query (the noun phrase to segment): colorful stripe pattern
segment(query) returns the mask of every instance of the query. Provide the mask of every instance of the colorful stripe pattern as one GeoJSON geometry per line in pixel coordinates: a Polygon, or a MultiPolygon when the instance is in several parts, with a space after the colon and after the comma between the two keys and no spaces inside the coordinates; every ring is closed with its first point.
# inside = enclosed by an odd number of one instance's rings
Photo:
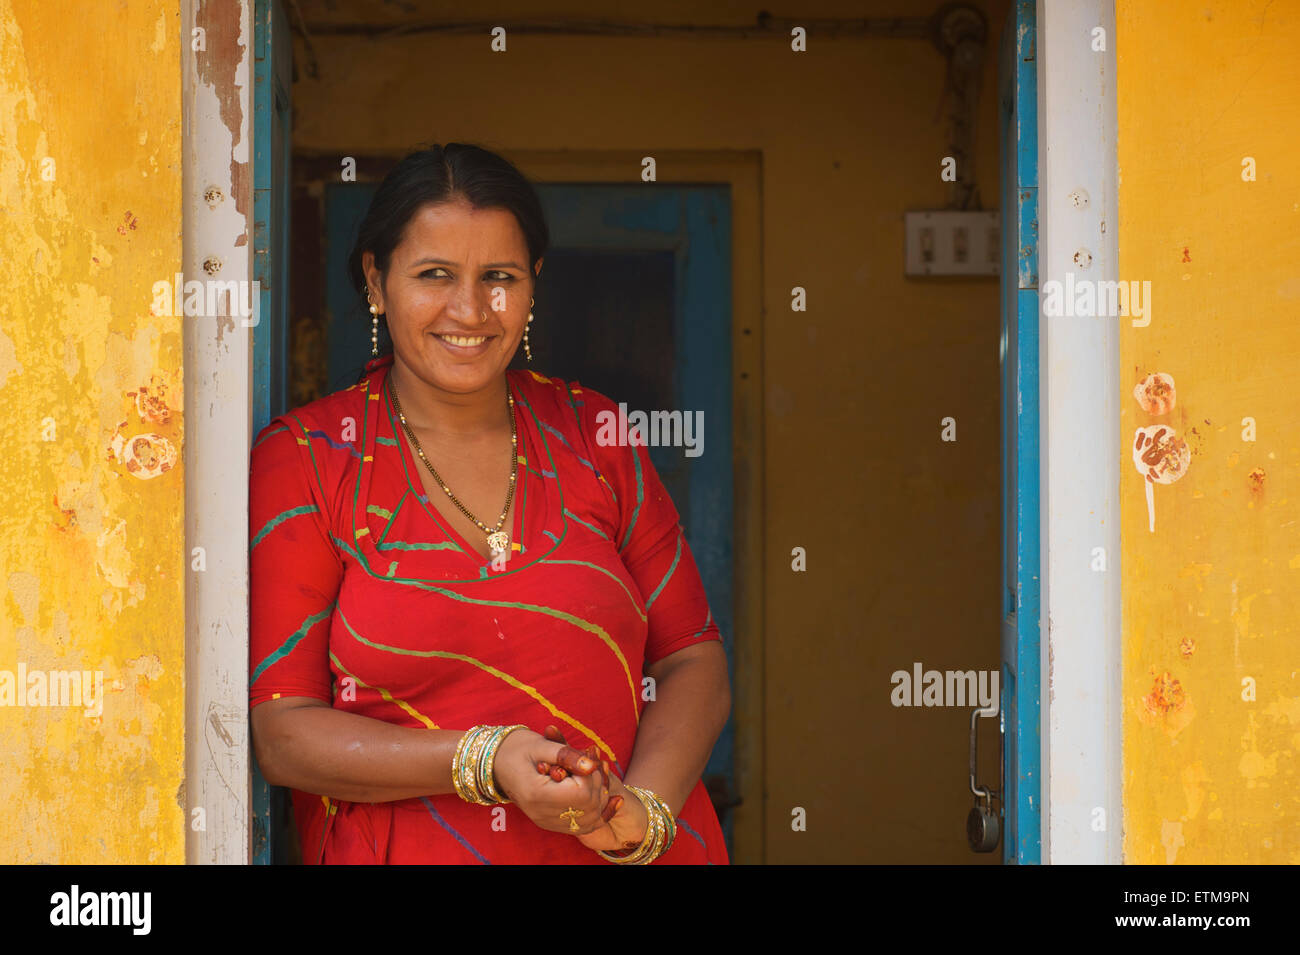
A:
{"type": "MultiPolygon", "coordinates": [[[[477,723],[522,723],[539,732],[553,722],[576,748],[594,745],[622,771],[632,753],[641,714],[643,667],[696,643],[720,638],[676,512],[643,447],[597,446],[596,415],[617,405],[601,394],[532,372],[507,372],[519,424],[519,483],[511,517],[512,554],[499,570],[445,516],[454,510],[412,453],[383,388],[392,356],[370,361],[363,381],[274,419],[257,435],[252,452],[250,502],[251,625],[250,706],[289,696],[316,698],[339,709],[415,729],[463,730],[477,723]]],[[[342,802],[292,791],[308,863],[605,863],[571,836],[541,830],[514,806],[476,807],[449,793],[376,804],[342,802]]],[[[726,853],[716,816],[700,782],[681,813],[684,833],[662,863],[726,863],[726,853]]]]}

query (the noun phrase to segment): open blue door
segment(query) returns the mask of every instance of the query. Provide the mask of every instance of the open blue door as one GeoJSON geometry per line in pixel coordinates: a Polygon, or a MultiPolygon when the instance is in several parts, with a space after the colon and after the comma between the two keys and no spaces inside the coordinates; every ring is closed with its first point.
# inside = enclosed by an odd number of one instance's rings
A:
{"type": "Polygon", "coordinates": [[[1036,58],[1036,13],[1034,0],[1017,0],[1005,27],[1000,54],[1002,243],[1001,335],[1003,536],[1001,721],[1003,736],[1003,862],[1038,864],[1041,860],[1040,657],[1039,436],[1038,232],[1037,217],[1038,156],[1036,58]]]}
{"type": "MultiPolygon", "coordinates": [[[[274,416],[287,410],[289,216],[290,212],[290,103],[292,47],[286,20],[279,0],[255,0],[254,149],[254,280],[259,283],[258,320],[251,329],[253,357],[252,434],[256,435],[274,416]]],[[[250,751],[252,775],[252,859],[255,864],[271,864],[274,849],[288,833],[285,825],[287,802],[284,792],[270,787],[263,778],[250,751]]]]}
{"type": "MultiPolygon", "coordinates": [[[[731,315],[731,199],[728,185],[686,184],[542,183],[537,189],[552,230],[552,248],[546,257],[537,297],[539,313],[549,319],[533,349],[539,366],[547,374],[578,380],[635,410],[678,410],[701,417],[703,444],[689,452],[680,447],[650,447],[651,461],[676,505],[731,666],[734,671],[733,595],[732,342],[731,315]]],[[[720,818],[729,853],[734,853],[732,812],[740,797],[734,778],[734,714],[715,744],[703,776],[720,818]]]]}

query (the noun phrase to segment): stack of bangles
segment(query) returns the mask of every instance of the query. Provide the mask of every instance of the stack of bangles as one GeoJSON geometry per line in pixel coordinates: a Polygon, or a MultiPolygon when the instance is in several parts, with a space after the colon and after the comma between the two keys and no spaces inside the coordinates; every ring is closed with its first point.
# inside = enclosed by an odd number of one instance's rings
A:
{"type": "Polygon", "coordinates": [[[465,801],[481,805],[499,805],[511,802],[497,789],[494,774],[494,763],[496,754],[505,737],[515,729],[526,728],[523,723],[509,726],[478,725],[472,728],[462,736],[453,755],[452,766],[452,778],[456,793],[465,801]]]}
{"type": "Polygon", "coordinates": [[[669,850],[674,841],[677,827],[672,812],[663,798],[650,790],[624,783],[625,787],[636,795],[646,809],[648,820],[647,832],[640,845],[631,850],[628,855],[618,856],[596,849],[598,855],[610,862],[621,864],[650,864],[669,850]]]}
{"type": "MultiPolygon", "coordinates": [[[[494,760],[502,741],[515,729],[526,728],[522,723],[508,726],[478,725],[466,732],[459,741],[452,759],[452,778],[456,793],[467,802],[489,806],[511,803],[497,788],[494,773],[494,760]]],[[[669,850],[676,836],[676,822],[665,800],[653,791],[624,783],[625,787],[639,799],[647,812],[648,824],[645,836],[640,844],[623,855],[616,855],[597,849],[597,854],[608,861],[619,864],[649,864],[669,850]]]]}

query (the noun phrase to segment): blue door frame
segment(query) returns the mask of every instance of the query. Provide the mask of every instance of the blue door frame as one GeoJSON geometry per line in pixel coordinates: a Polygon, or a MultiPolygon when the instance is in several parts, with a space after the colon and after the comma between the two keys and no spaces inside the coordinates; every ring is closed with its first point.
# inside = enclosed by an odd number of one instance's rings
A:
{"type": "Polygon", "coordinates": [[[1002,690],[1000,719],[1004,738],[1002,797],[1004,818],[1003,859],[1005,863],[1034,864],[1041,863],[1041,814],[1043,785],[1040,749],[1040,600],[1039,435],[1038,148],[1036,61],[1036,13],[1034,0],[1017,0],[1004,30],[1000,59],[1002,239],[1003,243],[1001,323],[1003,541],[1002,552],[1002,690]]]}
{"type": "MultiPolygon", "coordinates": [[[[254,32],[254,175],[253,278],[259,283],[258,318],[252,329],[252,434],[256,435],[275,416],[288,410],[288,299],[291,147],[290,134],[292,45],[286,18],[278,0],[256,0],[254,32]]],[[[284,794],[272,789],[262,776],[250,748],[251,788],[251,857],[254,864],[271,864],[279,835],[274,821],[285,816],[284,794]]]]}

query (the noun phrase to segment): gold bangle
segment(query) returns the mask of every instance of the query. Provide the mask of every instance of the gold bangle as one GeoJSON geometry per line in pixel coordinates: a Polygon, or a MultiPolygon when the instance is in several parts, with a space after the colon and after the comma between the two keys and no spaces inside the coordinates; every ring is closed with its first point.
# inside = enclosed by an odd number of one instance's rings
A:
{"type": "Polygon", "coordinates": [[[638,864],[649,864],[667,852],[675,839],[676,823],[665,800],[653,791],[640,787],[631,787],[648,805],[653,806],[655,810],[652,814],[656,821],[657,831],[656,839],[647,854],[647,858],[638,864]]]}
{"type": "Polygon", "coordinates": [[[636,858],[634,864],[643,865],[650,864],[662,854],[666,828],[662,815],[657,806],[651,801],[652,811],[649,816],[653,821],[653,838],[642,855],[636,858]]]}
{"type": "Polygon", "coordinates": [[[643,788],[625,784],[626,788],[635,794],[646,809],[648,819],[647,830],[640,845],[624,856],[616,856],[602,850],[597,850],[598,855],[613,863],[642,865],[651,863],[662,855],[671,845],[676,833],[676,823],[665,801],[652,791],[643,788]]]}
{"type": "Polygon", "coordinates": [[[474,802],[480,805],[491,805],[491,802],[479,786],[479,767],[484,749],[495,728],[491,726],[484,726],[478,734],[467,744],[464,756],[464,763],[462,785],[472,794],[474,802]]]}
{"type": "Polygon", "coordinates": [[[677,824],[670,808],[666,802],[660,795],[648,790],[644,791],[659,805],[667,831],[665,843],[659,854],[661,855],[669,850],[674,842],[677,831],[677,824]]]}
{"type": "Polygon", "coordinates": [[[647,864],[660,857],[669,848],[675,835],[675,823],[665,801],[655,793],[647,789],[637,787],[640,791],[657,809],[656,818],[659,830],[656,842],[646,860],[647,864]]]}
{"type": "Polygon", "coordinates": [[[650,864],[661,854],[664,837],[664,824],[657,809],[649,815],[652,821],[653,837],[644,850],[639,856],[634,856],[633,864],[641,865],[650,864]]]}
{"type": "Polygon", "coordinates": [[[486,745],[479,767],[479,786],[489,800],[496,804],[508,804],[512,801],[498,790],[494,774],[496,753],[507,736],[516,729],[527,728],[523,723],[498,727],[496,732],[486,745]]]}
{"type": "Polygon", "coordinates": [[[656,830],[655,816],[651,815],[648,819],[646,833],[641,843],[624,855],[616,855],[604,850],[596,850],[598,855],[609,862],[623,865],[634,864],[639,864],[642,859],[646,857],[653,846],[656,830]]]}
{"type": "Polygon", "coordinates": [[[458,796],[465,801],[477,804],[483,804],[483,799],[478,791],[474,766],[474,752],[491,727],[484,725],[477,725],[468,730],[461,738],[454,753],[452,764],[453,784],[458,796]]]}
{"type": "Polygon", "coordinates": [[[494,803],[496,797],[495,791],[490,789],[484,776],[484,764],[494,745],[505,728],[504,726],[490,726],[484,736],[484,742],[479,756],[473,765],[475,788],[480,797],[494,803]]]}
{"type": "Polygon", "coordinates": [[[456,793],[463,800],[470,801],[463,790],[460,777],[460,763],[467,741],[475,733],[475,728],[472,728],[461,735],[454,752],[451,763],[451,773],[453,785],[456,793]]]}

